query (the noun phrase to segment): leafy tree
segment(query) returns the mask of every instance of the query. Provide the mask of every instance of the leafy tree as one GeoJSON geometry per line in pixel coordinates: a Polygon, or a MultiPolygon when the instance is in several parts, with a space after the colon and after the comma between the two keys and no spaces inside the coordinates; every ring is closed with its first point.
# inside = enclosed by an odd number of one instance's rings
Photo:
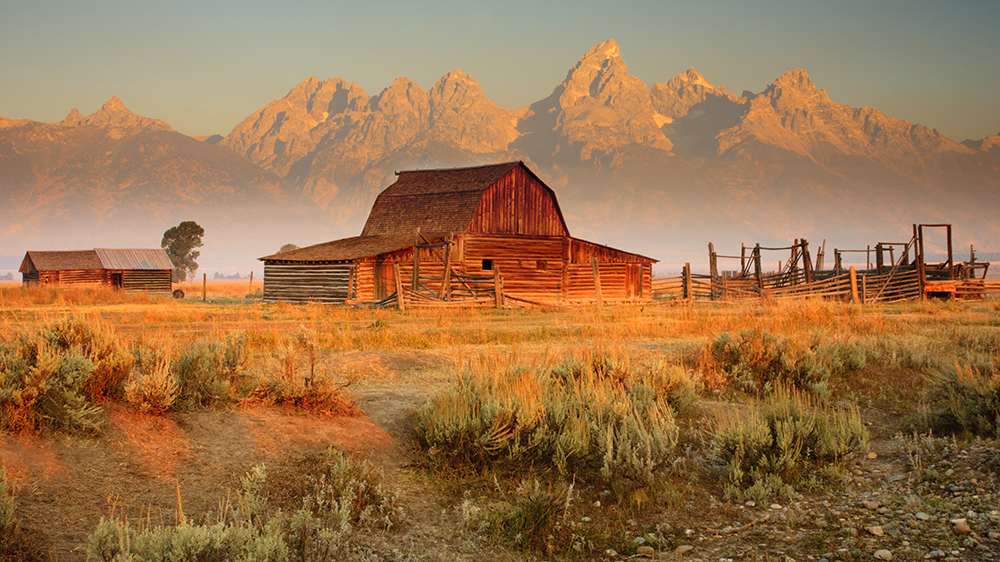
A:
{"type": "Polygon", "coordinates": [[[205,230],[194,221],[185,221],[165,231],[160,247],[165,248],[174,266],[173,277],[174,282],[185,280],[189,274],[193,275],[198,270],[198,264],[195,260],[200,256],[200,252],[194,249],[203,246],[202,239],[205,230]]]}
{"type": "Polygon", "coordinates": [[[298,245],[293,244],[289,243],[284,245],[279,249],[278,253],[283,253],[299,249],[298,245]]]}

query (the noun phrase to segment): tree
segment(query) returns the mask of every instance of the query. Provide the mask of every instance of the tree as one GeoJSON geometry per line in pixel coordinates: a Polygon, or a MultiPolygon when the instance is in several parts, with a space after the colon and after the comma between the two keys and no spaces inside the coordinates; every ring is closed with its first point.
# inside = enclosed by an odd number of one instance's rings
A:
{"type": "Polygon", "coordinates": [[[175,282],[185,280],[189,274],[193,275],[198,270],[198,264],[195,260],[200,256],[200,252],[193,249],[203,246],[202,239],[205,230],[194,221],[185,221],[165,231],[160,246],[165,249],[174,267],[172,277],[175,282]]]}
{"type": "Polygon", "coordinates": [[[298,245],[293,244],[289,243],[284,245],[279,249],[278,253],[283,253],[299,249],[298,245]]]}

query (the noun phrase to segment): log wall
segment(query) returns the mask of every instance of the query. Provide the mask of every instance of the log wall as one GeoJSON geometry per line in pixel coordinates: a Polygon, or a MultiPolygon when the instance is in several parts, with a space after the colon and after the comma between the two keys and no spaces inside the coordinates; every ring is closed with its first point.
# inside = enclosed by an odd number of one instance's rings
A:
{"type": "Polygon", "coordinates": [[[348,298],[348,288],[351,264],[307,264],[285,263],[265,263],[264,282],[264,302],[272,303],[281,301],[290,302],[320,302],[330,304],[341,304],[348,298]]]}
{"type": "Polygon", "coordinates": [[[147,291],[151,293],[170,293],[172,289],[172,283],[171,270],[130,270],[120,272],[122,275],[122,289],[128,292],[134,292],[147,291]]]}

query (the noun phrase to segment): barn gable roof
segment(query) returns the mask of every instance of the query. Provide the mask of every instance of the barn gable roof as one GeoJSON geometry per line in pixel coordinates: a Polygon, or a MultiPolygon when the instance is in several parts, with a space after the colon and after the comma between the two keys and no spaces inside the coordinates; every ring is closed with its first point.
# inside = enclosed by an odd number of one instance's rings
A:
{"type": "Polygon", "coordinates": [[[431,241],[442,239],[451,233],[433,232],[424,233],[422,237],[413,232],[406,234],[377,235],[352,237],[319,244],[259,258],[263,262],[329,262],[350,261],[366,257],[383,254],[411,247],[424,242],[423,237],[431,241]]]}
{"type": "MultiPolygon", "coordinates": [[[[375,202],[362,232],[362,236],[396,234],[411,234],[419,230],[424,231],[463,233],[468,231],[484,193],[490,187],[516,167],[520,167],[548,191],[555,203],[555,193],[547,186],[521,161],[491,165],[448,169],[415,170],[399,172],[397,181],[381,192],[375,202]]],[[[566,233],[569,233],[557,203],[555,207],[566,233]]]]}
{"type": "Polygon", "coordinates": [[[101,270],[168,270],[174,268],[164,249],[95,249],[91,250],[43,251],[27,251],[18,272],[24,273],[29,272],[31,267],[38,271],[101,270]]]}

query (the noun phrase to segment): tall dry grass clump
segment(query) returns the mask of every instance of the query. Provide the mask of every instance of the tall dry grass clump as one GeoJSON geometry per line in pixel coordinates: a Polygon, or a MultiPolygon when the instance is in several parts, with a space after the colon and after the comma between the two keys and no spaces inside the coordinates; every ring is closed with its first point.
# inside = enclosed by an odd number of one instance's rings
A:
{"type": "Polygon", "coordinates": [[[309,467],[303,473],[287,474],[279,481],[270,477],[264,464],[254,467],[240,479],[240,488],[220,504],[220,509],[202,522],[188,520],[180,510],[177,525],[132,524],[127,518],[113,515],[102,519],[89,538],[88,559],[106,562],[135,561],[182,562],[197,561],[320,561],[345,559],[361,530],[382,532],[399,526],[405,519],[396,494],[385,484],[383,476],[367,460],[348,457],[333,448],[324,453],[303,459],[301,464],[309,467]],[[288,496],[287,490],[293,490],[288,505],[279,505],[271,492],[279,488],[288,496]]]}
{"type": "Polygon", "coordinates": [[[678,437],[670,397],[678,384],[667,376],[658,382],[673,385],[667,390],[656,387],[657,379],[638,375],[625,361],[602,352],[591,352],[555,365],[523,365],[495,354],[470,362],[457,377],[450,388],[429,400],[418,410],[416,427],[419,439],[435,461],[452,466],[476,470],[495,465],[521,469],[533,466],[549,466],[563,476],[591,477],[607,482],[625,480],[640,486],[651,484],[656,470],[667,461],[678,437]]]}
{"type": "Polygon", "coordinates": [[[794,487],[807,483],[824,474],[830,474],[828,467],[834,468],[850,454],[867,446],[868,433],[856,408],[840,408],[815,399],[805,392],[778,384],[764,399],[741,410],[729,410],[719,418],[713,445],[726,466],[729,481],[726,487],[726,496],[759,500],[774,495],[790,495],[794,487]]]}

